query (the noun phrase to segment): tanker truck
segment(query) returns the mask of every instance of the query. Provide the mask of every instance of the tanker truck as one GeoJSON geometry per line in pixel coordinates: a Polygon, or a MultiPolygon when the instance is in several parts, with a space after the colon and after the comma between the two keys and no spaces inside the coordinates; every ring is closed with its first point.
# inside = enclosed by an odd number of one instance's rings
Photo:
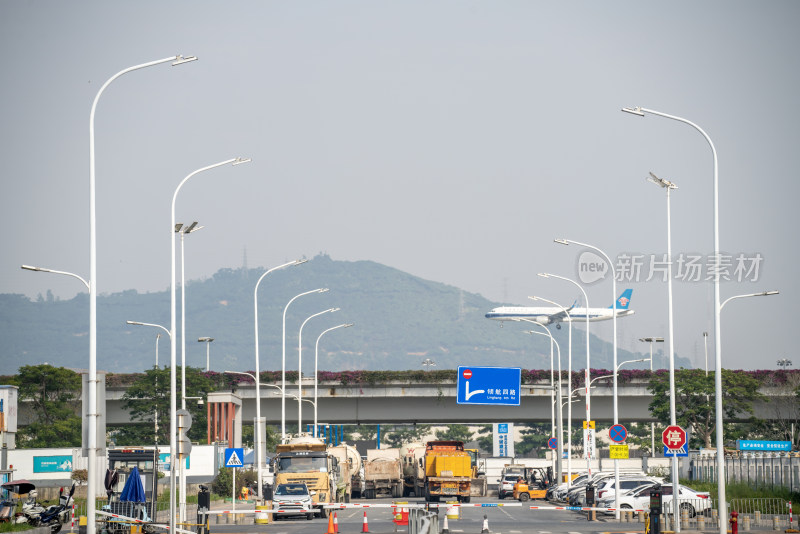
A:
{"type": "Polygon", "coordinates": [[[321,506],[324,504],[336,502],[339,467],[336,457],[328,452],[325,443],[318,439],[310,437],[299,437],[291,439],[289,443],[276,446],[276,455],[273,459],[275,478],[275,485],[287,483],[305,483],[311,492],[314,506],[319,517],[327,517],[329,511],[321,506]]]}
{"type": "Polygon", "coordinates": [[[370,499],[376,498],[378,494],[386,494],[396,498],[402,496],[403,490],[403,475],[399,449],[395,448],[387,449],[368,449],[367,454],[367,461],[364,468],[364,477],[362,493],[365,498],[370,499]]]}
{"type": "Polygon", "coordinates": [[[337,460],[339,468],[339,475],[338,479],[336,501],[341,502],[350,503],[353,492],[354,482],[359,485],[357,491],[360,497],[360,472],[362,464],[360,455],[355,447],[342,443],[328,448],[328,453],[334,456],[337,460]]]}

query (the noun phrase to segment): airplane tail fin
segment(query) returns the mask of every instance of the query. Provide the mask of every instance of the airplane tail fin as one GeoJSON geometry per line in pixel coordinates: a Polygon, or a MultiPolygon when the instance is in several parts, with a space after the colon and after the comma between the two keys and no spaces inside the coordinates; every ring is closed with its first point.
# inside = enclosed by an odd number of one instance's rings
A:
{"type": "MultiPolygon", "coordinates": [[[[632,289],[627,289],[615,300],[616,309],[621,310],[628,310],[631,299],[632,293],[632,289]]],[[[613,305],[608,307],[613,309],[613,305]]]]}

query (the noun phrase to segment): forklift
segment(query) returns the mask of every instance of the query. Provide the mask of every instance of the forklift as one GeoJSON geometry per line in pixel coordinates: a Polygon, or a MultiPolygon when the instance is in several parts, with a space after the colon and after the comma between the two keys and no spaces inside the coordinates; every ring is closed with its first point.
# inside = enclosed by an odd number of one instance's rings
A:
{"type": "Polygon", "coordinates": [[[524,502],[533,499],[545,499],[549,487],[554,483],[552,470],[551,466],[546,468],[526,468],[524,474],[514,486],[514,491],[513,495],[514,499],[524,502]]]}

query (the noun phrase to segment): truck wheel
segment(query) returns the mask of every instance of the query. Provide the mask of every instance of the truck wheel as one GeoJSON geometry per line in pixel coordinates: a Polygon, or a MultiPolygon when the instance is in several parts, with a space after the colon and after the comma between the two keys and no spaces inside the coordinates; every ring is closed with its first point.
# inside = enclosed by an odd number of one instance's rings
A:
{"type": "Polygon", "coordinates": [[[461,502],[465,503],[469,503],[471,499],[471,496],[464,496],[463,498],[462,496],[461,502]]]}
{"type": "Polygon", "coordinates": [[[530,499],[530,495],[527,493],[521,493],[519,497],[519,499],[521,502],[525,502],[529,500],[530,499]]]}
{"type": "Polygon", "coordinates": [[[327,518],[328,516],[328,509],[324,508],[321,508],[318,513],[318,516],[321,518],[327,518]]]}
{"type": "Polygon", "coordinates": [[[351,494],[347,493],[346,493],[344,497],[344,502],[346,503],[350,503],[351,501],[351,494]]]}
{"type": "Polygon", "coordinates": [[[393,484],[392,487],[392,497],[397,498],[401,497],[402,495],[402,490],[400,485],[398,484],[393,484]]]}
{"type": "Polygon", "coordinates": [[[306,519],[310,521],[311,520],[313,520],[314,514],[315,513],[310,513],[306,514],[306,519]]]}

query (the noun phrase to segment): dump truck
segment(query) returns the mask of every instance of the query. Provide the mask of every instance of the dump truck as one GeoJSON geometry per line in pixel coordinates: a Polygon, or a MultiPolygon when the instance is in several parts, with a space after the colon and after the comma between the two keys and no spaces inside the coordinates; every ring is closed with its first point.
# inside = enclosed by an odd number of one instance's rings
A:
{"type": "Polygon", "coordinates": [[[415,442],[404,445],[400,449],[401,459],[403,466],[403,479],[404,483],[403,496],[422,496],[424,492],[424,467],[425,445],[420,442],[415,442]]]}
{"type": "Polygon", "coordinates": [[[360,479],[360,473],[362,465],[361,458],[357,450],[353,447],[342,442],[341,444],[328,448],[328,452],[336,457],[339,469],[339,476],[337,482],[337,490],[336,501],[348,503],[351,501],[355,485],[358,489],[356,491],[359,496],[361,492],[360,479]]]}
{"type": "Polygon", "coordinates": [[[426,445],[424,462],[425,466],[424,489],[425,500],[431,502],[438,502],[441,497],[455,499],[466,503],[470,501],[471,493],[472,468],[470,455],[464,450],[463,441],[429,441],[426,445]]]}
{"type": "Polygon", "coordinates": [[[321,506],[324,504],[336,502],[339,468],[336,457],[328,452],[326,444],[319,439],[306,437],[292,439],[288,444],[281,444],[276,446],[276,455],[273,459],[273,463],[275,475],[275,485],[290,483],[305,483],[309,490],[313,492],[312,498],[316,513],[320,517],[327,517],[329,511],[321,506]]]}
{"type": "Polygon", "coordinates": [[[387,449],[368,449],[367,454],[367,461],[364,467],[364,477],[362,489],[362,495],[368,499],[374,499],[380,494],[386,494],[394,498],[401,497],[403,492],[403,475],[400,457],[400,449],[394,448],[387,449]]]}

